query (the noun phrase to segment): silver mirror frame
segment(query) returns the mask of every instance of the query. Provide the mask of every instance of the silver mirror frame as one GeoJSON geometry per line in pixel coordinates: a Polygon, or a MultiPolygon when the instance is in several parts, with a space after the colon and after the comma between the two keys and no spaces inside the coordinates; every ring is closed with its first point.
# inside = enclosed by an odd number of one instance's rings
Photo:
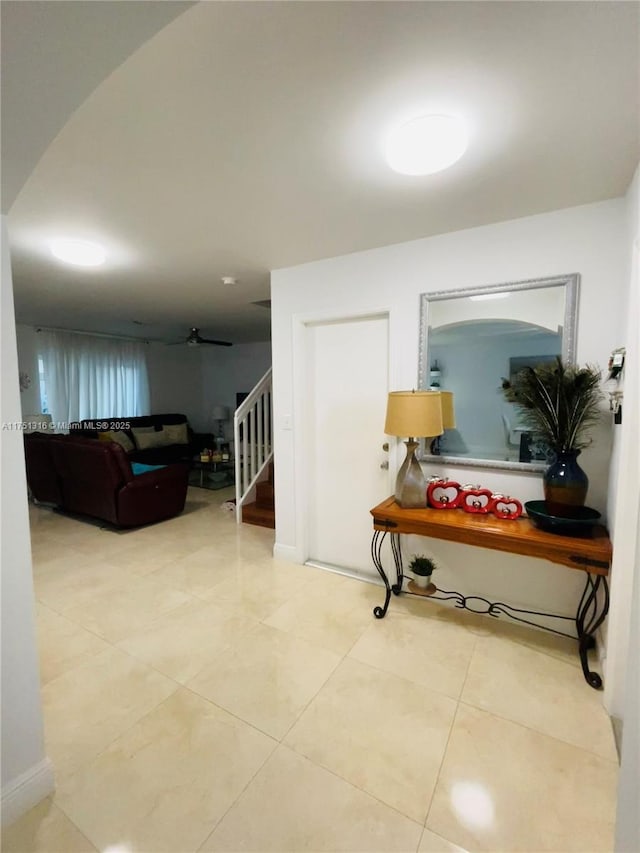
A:
{"type": "MultiPolygon", "coordinates": [[[[562,357],[565,363],[575,363],[580,276],[578,273],[492,285],[420,294],[420,330],[418,376],[418,388],[423,389],[428,387],[427,376],[428,372],[427,357],[428,351],[429,303],[438,301],[508,291],[512,292],[562,286],[566,288],[562,343],[562,357]]],[[[548,467],[543,463],[529,463],[459,457],[443,455],[434,456],[426,451],[426,442],[422,440],[418,451],[420,461],[429,464],[509,470],[531,473],[541,473],[548,467]]]]}

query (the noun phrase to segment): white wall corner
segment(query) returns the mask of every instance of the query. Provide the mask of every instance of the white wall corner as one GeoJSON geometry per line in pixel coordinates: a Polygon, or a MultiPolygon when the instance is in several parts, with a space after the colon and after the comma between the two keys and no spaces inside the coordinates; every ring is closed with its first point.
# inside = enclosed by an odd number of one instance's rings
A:
{"type": "Polygon", "coordinates": [[[0,796],[1,822],[3,827],[8,826],[52,793],[55,788],[55,783],[53,767],[50,759],[46,758],[3,786],[0,796]]]}

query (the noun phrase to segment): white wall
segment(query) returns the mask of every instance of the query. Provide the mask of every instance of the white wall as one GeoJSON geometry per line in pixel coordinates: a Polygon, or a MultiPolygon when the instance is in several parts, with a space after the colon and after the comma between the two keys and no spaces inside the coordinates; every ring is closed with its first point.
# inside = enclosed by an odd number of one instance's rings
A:
{"type": "MultiPolygon", "coordinates": [[[[305,560],[304,484],[297,475],[295,430],[285,430],[282,418],[295,412],[304,379],[296,358],[296,323],[322,317],[390,311],[391,388],[410,388],[416,386],[418,362],[419,296],[422,292],[454,289],[572,273],[582,274],[578,321],[577,360],[605,366],[609,352],[619,342],[624,308],[617,296],[624,292],[625,206],[623,199],[609,201],[348,255],[272,273],[272,322],[276,467],[278,471],[276,501],[276,550],[298,560],[305,560]]],[[[582,574],[537,561],[431,540],[444,565],[441,582],[464,591],[487,590],[520,604],[542,603],[547,609],[567,613],[575,611],[577,593],[583,582],[582,574]]],[[[445,467],[441,470],[464,482],[479,482],[524,500],[543,497],[540,475],[445,467]]],[[[611,431],[606,421],[593,446],[582,454],[581,461],[590,478],[589,504],[605,512],[611,431]]]]}
{"type": "Polygon", "coordinates": [[[25,326],[16,326],[18,365],[20,373],[27,373],[31,381],[29,388],[20,392],[20,397],[22,416],[28,416],[42,412],[41,406],[37,351],[37,333],[35,327],[25,326]]]}
{"type": "Polygon", "coordinates": [[[197,431],[204,431],[201,414],[202,406],[202,377],[200,352],[199,348],[179,345],[169,346],[159,343],[150,343],[147,348],[147,362],[150,392],[150,409],[152,414],[172,413],[182,413],[186,415],[192,428],[197,431]]]}
{"type": "Polygon", "coordinates": [[[217,405],[229,406],[231,418],[225,426],[225,436],[231,440],[233,433],[233,413],[236,407],[236,392],[250,392],[271,366],[271,342],[258,342],[237,345],[228,348],[220,347],[201,347],[202,361],[202,392],[201,417],[207,431],[214,431],[214,424],[212,418],[213,407],[217,405]]]}
{"type": "Polygon", "coordinates": [[[613,520],[614,555],[612,570],[612,594],[607,636],[607,680],[605,686],[605,703],[611,715],[621,719],[625,716],[626,665],[629,646],[629,629],[632,609],[634,574],[640,572],[637,561],[638,545],[638,512],[640,505],[640,452],[638,446],[640,431],[640,368],[638,362],[640,353],[640,166],[626,197],[627,228],[625,233],[626,289],[622,301],[626,322],[615,345],[627,347],[623,387],[624,393],[622,425],[615,428],[613,460],[609,487],[611,516],[613,520]]]}
{"type": "MultiPolygon", "coordinates": [[[[0,432],[1,444],[1,536],[2,662],[1,679],[2,701],[2,764],[1,773],[2,822],[9,823],[53,790],[53,776],[50,764],[45,757],[34,614],[34,597],[22,431],[3,428],[0,432]]],[[[3,425],[22,420],[18,380],[18,368],[12,284],[5,216],[2,220],[1,318],[2,340],[2,369],[1,420],[3,425]]]]}

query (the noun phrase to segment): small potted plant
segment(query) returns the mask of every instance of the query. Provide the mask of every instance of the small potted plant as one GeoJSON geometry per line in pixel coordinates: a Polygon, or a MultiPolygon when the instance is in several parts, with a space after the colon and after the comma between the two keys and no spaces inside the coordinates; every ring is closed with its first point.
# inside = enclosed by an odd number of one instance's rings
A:
{"type": "Polygon", "coordinates": [[[432,573],[437,567],[431,558],[421,555],[414,555],[408,567],[414,576],[414,582],[417,587],[421,589],[427,589],[430,582],[432,573]]]}
{"type": "Polygon", "coordinates": [[[581,367],[565,363],[558,357],[554,363],[525,368],[511,381],[503,379],[502,388],[506,400],[515,404],[518,409],[523,425],[531,430],[532,434],[545,442],[555,455],[555,460],[544,474],[543,481],[547,510],[552,516],[575,517],[584,504],[588,487],[588,478],[576,461],[580,451],[591,443],[587,433],[599,421],[602,395],[600,387],[600,371],[591,366],[581,367]]]}

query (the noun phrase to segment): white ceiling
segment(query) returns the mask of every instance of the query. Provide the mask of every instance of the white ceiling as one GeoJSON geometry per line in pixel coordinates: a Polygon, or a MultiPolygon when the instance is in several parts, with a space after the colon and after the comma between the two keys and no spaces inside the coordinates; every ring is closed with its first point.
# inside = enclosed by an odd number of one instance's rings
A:
{"type": "MultiPolygon", "coordinates": [[[[269,312],[251,303],[269,298],[269,270],[316,259],[623,195],[638,161],[638,3],[613,2],[336,2],[206,2],[189,6],[135,51],[82,103],[46,150],[9,211],[17,318],[23,322],[171,339],[197,325],[205,336],[244,342],[269,337],[269,312]],[[397,175],[387,168],[380,142],[393,124],[423,111],[456,112],[469,122],[472,139],[466,156],[447,172],[420,178],[397,175]],[[63,266],[48,254],[47,239],[62,234],[99,240],[108,248],[109,260],[103,269],[82,271],[63,266]],[[239,279],[235,287],[220,283],[225,274],[239,279]]],[[[54,27],[46,50],[65,70],[65,43],[87,36],[67,15],[63,37],[54,27]]],[[[166,4],[152,3],[74,3],[77,7],[110,6],[112,16],[129,7],[146,8],[151,19],[166,4]]],[[[36,74],[23,54],[42,50],[37,41],[20,45],[25,92],[36,74]]],[[[46,68],[51,111],[58,96],[54,67],[46,68]]],[[[3,138],[3,169],[13,175],[16,146],[6,148],[3,138]]],[[[117,45],[124,27],[105,28],[103,41],[117,45]]],[[[85,56],[89,77],[97,83],[91,38],[85,56]]]]}

